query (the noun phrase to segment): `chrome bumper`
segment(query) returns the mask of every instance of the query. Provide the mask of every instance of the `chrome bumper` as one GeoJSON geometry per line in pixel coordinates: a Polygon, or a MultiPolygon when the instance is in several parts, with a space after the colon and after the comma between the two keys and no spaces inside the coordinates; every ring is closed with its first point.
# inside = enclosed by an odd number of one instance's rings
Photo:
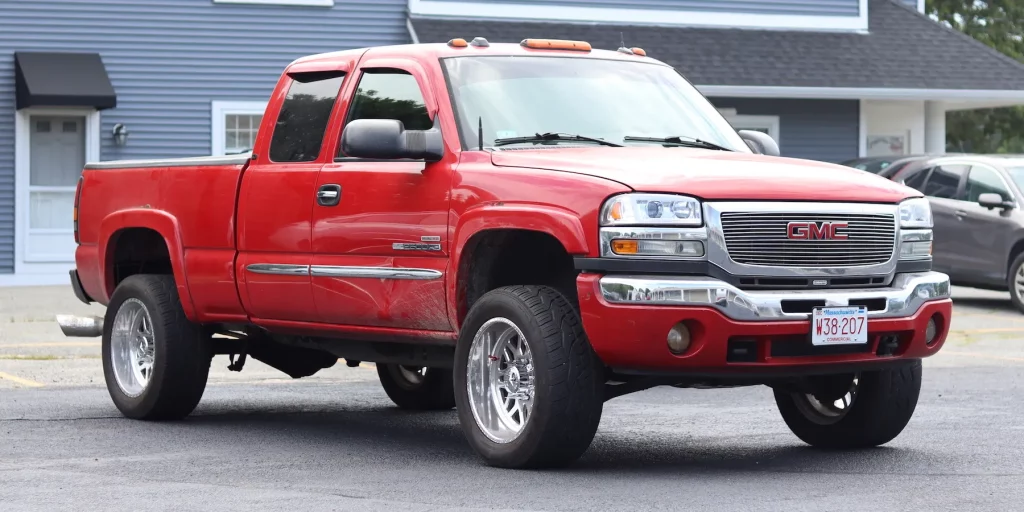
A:
{"type": "Polygon", "coordinates": [[[950,297],[950,283],[948,275],[938,272],[897,274],[889,288],[759,291],[739,289],[726,282],[708,277],[686,276],[628,276],[606,275],[600,279],[599,284],[604,300],[612,304],[714,307],[730,318],[741,321],[794,320],[810,318],[810,313],[788,313],[783,311],[783,303],[790,301],[819,301],[828,306],[847,306],[852,300],[885,299],[885,309],[868,310],[869,318],[905,317],[913,314],[926,302],[950,297]]]}

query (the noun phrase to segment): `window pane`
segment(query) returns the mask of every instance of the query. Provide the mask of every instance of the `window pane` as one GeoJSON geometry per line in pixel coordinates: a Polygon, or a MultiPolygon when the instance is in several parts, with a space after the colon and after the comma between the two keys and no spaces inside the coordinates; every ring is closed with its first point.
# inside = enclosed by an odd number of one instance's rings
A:
{"type": "Polygon", "coordinates": [[[29,223],[31,229],[73,229],[73,216],[74,192],[47,192],[31,191],[29,195],[29,223]]]}
{"type": "Polygon", "coordinates": [[[910,174],[908,177],[903,178],[904,182],[904,185],[915,189],[922,192],[924,191],[924,182],[928,175],[931,168],[926,168],[910,174]]]}
{"type": "Polygon", "coordinates": [[[928,182],[925,186],[924,194],[928,196],[951,199],[955,198],[958,189],[960,177],[966,170],[967,166],[959,165],[946,165],[935,168],[928,178],[928,182]]]}
{"type": "Polygon", "coordinates": [[[270,150],[270,159],[277,162],[296,162],[313,161],[318,157],[329,118],[340,89],[344,74],[339,72],[315,73],[295,77],[282,106],[273,135],[270,150]]]}
{"type": "Polygon", "coordinates": [[[428,130],[434,125],[428,116],[423,96],[414,77],[403,70],[366,70],[360,81],[348,120],[367,119],[394,119],[402,122],[406,130],[428,130]]]}
{"type": "Polygon", "coordinates": [[[984,193],[995,193],[1000,194],[1004,201],[1010,199],[1010,194],[1003,184],[1001,179],[994,170],[983,167],[972,167],[968,175],[968,180],[966,184],[966,201],[977,202],[980,195],[984,193]]]}

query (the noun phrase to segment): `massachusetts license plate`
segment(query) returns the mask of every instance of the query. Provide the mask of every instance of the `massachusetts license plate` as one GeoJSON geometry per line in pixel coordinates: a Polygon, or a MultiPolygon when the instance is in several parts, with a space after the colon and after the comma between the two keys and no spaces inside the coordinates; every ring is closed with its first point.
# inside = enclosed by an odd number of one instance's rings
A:
{"type": "Polygon", "coordinates": [[[846,307],[821,307],[813,309],[811,325],[812,344],[816,346],[850,344],[862,344],[867,342],[867,333],[868,327],[867,308],[862,306],[848,306],[846,307]]]}

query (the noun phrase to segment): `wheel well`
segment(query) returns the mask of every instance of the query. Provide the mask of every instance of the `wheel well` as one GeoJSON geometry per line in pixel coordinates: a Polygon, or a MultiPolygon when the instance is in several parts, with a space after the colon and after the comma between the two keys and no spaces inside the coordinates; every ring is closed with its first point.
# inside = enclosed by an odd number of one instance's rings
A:
{"type": "Polygon", "coordinates": [[[127,277],[137,274],[173,274],[169,252],[165,240],[157,231],[146,228],[127,228],[116,233],[111,240],[112,245],[108,276],[111,276],[111,290],[127,277]]]}
{"type": "Polygon", "coordinates": [[[557,238],[549,234],[536,231],[512,229],[495,229],[477,233],[467,242],[459,262],[457,278],[457,315],[460,325],[474,302],[488,292],[499,287],[513,285],[549,285],[563,293],[573,304],[577,304],[576,281],[577,274],[572,257],[557,238]]]}

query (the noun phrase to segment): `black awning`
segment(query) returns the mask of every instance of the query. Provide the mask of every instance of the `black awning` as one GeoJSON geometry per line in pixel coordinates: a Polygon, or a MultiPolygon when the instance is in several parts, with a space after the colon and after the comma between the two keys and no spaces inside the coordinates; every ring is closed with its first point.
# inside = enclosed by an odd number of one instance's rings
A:
{"type": "Polygon", "coordinates": [[[90,53],[15,52],[16,86],[16,109],[39,106],[62,107],[93,107],[99,109],[112,108],[116,106],[116,95],[99,54],[90,53]]]}

